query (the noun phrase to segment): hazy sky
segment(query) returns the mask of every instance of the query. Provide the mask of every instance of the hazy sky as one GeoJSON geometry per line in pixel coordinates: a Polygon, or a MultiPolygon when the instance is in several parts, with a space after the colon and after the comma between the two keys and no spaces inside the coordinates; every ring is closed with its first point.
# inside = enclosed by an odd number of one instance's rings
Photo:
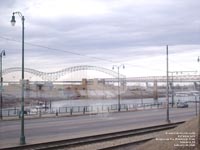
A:
{"type": "Polygon", "coordinates": [[[200,64],[197,63],[197,58],[200,54],[200,0],[0,0],[0,49],[6,49],[6,56],[3,60],[3,68],[21,67],[21,20],[19,16],[16,16],[16,24],[13,28],[10,23],[12,11],[19,11],[25,16],[25,67],[47,72],[59,70],[68,67],[79,65],[93,65],[112,69],[113,65],[125,64],[126,68],[119,71],[128,76],[166,75],[166,45],[169,45],[169,71],[176,71],[182,70],[187,71],[200,70],[200,64]]]}

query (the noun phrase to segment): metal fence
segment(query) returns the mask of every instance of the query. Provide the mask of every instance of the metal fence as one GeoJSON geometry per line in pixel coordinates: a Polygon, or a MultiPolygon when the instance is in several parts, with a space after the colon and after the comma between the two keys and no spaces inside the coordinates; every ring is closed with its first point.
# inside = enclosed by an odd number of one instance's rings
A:
{"type": "MultiPolygon", "coordinates": [[[[43,108],[25,108],[24,112],[25,116],[40,116],[38,117],[46,116],[54,114],[55,116],[64,115],[62,114],[69,115],[75,115],[94,114],[102,113],[117,112],[118,110],[118,104],[115,104],[111,105],[101,105],[85,106],[81,106],[65,107],[61,107],[43,108]]],[[[154,104],[154,103],[133,104],[121,104],[120,106],[120,110],[123,111],[132,111],[150,109],[154,109],[163,108],[164,106],[164,104],[162,102],[154,104]]],[[[3,109],[3,117],[18,117],[20,118],[21,113],[20,108],[10,108],[8,109],[3,109]]]]}

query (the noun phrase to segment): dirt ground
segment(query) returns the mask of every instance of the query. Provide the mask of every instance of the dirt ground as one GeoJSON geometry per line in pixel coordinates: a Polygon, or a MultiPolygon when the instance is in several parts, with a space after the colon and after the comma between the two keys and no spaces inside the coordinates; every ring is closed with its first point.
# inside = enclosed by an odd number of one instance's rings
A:
{"type": "MultiPolygon", "coordinates": [[[[198,143],[198,117],[196,117],[191,120],[181,125],[176,128],[169,130],[157,136],[156,139],[150,141],[142,145],[137,147],[136,150],[200,150],[200,146],[198,143]]],[[[135,150],[135,148],[133,149],[135,150]]]]}

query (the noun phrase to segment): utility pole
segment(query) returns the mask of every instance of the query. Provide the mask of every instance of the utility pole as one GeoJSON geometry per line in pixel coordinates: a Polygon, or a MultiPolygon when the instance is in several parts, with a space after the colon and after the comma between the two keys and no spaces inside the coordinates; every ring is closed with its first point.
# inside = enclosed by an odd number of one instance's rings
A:
{"type": "MultiPolygon", "coordinates": [[[[199,83],[199,87],[198,85],[199,89],[199,112],[198,125],[198,144],[200,144],[200,80],[199,83]]],[[[198,56],[198,60],[197,58],[198,63],[200,63],[200,56],[198,56]]]]}
{"type": "Polygon", "coordinates": [[[168,72],[169,74],[168,69],[168,44],[166,47],[166,71],[167,69],[166,73],[167,79],[166,83],[167,81],[166,86],[167,84],[166,91],[166,95],[167,105],[167,109],[166,116],[167,114],[166,119],[167,123],[170,123],[169,114],[169,79],[168,72]]]}

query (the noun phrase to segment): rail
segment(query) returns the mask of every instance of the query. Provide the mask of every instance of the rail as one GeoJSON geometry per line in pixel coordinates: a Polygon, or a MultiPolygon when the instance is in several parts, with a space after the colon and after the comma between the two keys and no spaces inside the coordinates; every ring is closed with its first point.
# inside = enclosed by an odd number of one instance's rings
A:
{"type": "MultiPolygon", "coordinates": [[[[83,115],[94,114],[103,113],[118,112],[118,104],[115,104],[111,105],[101,105],[85,106],[81,106],[65,107],[61,107],[43,108],[25,108],[25,113],[24,111],[25,117],[32,116],[37,116],[39,117],[51,115],[57,116],[62,115],[70,115],[68,116],[77,115],[83,115]]],[[[163,108],[164,107],[164,103],[160,102],[158,103],[145,103],[141,104],[137,103],[133,104],[122,104],[120,105],[121,111],[134,111],[138,110],[155,109],[163,108]]],[[[18,108],[14,107],[16,108],[11,108],[3,109],[3,117],[20,117],[21,111],[20,113],[20,108],[18,108]]]]}
{"type": "Polygon", "coordinates": [[[140,140],[132,142],[124,143],[126,144],[121,144],[113,146],[110,146],[98,149],[99,150],[114,150],[117,149],[115,150],[123,149],[127,147],[130,147],[131,145],[131,147],[140,145],[144,143],[153,139],[155,138],[148,138],[146,139],[140,140]]]}

